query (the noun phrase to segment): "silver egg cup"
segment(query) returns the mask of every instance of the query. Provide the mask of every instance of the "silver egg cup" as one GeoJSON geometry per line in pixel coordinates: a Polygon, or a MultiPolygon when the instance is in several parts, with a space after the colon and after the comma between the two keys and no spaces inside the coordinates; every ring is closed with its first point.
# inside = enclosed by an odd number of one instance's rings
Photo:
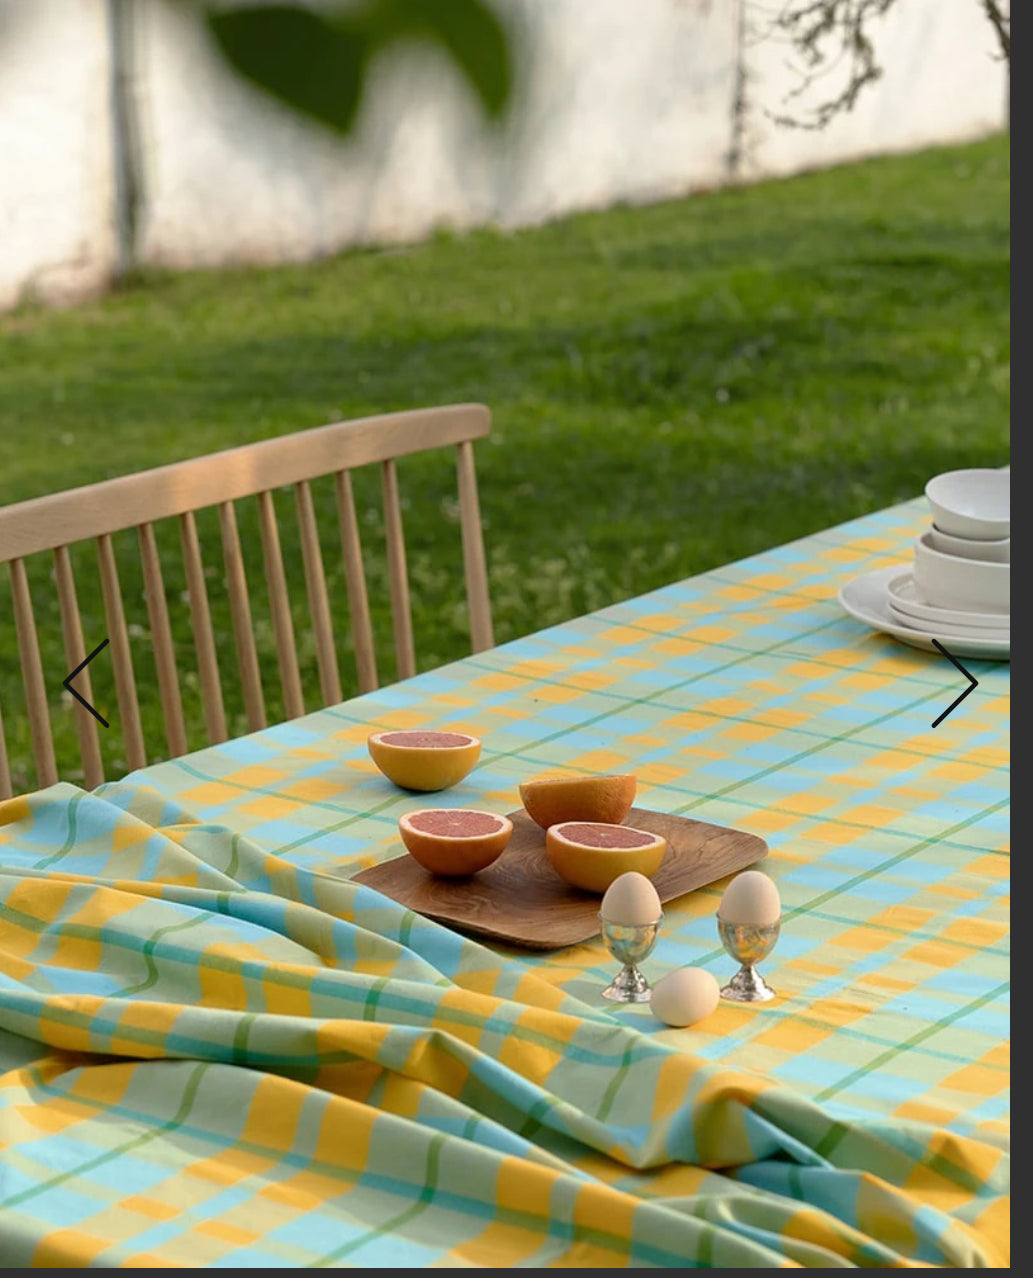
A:
{"type": "Polygon", "coordinates": [[[607,950],[623,967],[611,983],[602,992],[602,997],[610,1001],[621,1003],[641,1003],[650,1001],[652,987],[638,969],[637,964],[644,960],[653,950],[658,939],[663,916],[650,923],[638,925],[621,924],[600,916],[602,939],[607,950]]]}
{"type": "Polygon", "coordinates": [[[779,937],[781,918],[771,925],[759,926],[727,923],[718,916],[718,930],[722,944],[727,953],[741,965],[731,981],[720,990],[721,997],[727,1000],[747,1003],[764,1002],[774,998],[776,993],[756,970],[756,965],[770,954],[779,937]]]}

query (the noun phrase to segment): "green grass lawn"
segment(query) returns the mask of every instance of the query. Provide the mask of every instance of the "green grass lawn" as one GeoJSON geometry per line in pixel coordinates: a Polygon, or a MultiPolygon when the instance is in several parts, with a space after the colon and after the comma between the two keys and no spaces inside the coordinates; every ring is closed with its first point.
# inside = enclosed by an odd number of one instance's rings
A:
{"type": "MultiPolygon", "coordinates": [[[[493,435],[477,453],[497,638],[500,642],[918,494],[935,472],[1009,461],[1010,139],[1000,136],[973,144],[896,157],[654,205],[581,215],[538,229],[442,236],[410,249],[354,252],[307,266],[151,277],[102,300],[59,313],[28,309],[0,318],[0,505],[348,416],[461,400],[483,401],[494,411],[493,435]]],[[[419,662],[426,669],[466,652],[451,454],[401,463],[419,662]]],[[[163,758],[163,741],[135,542],[116,538],[151,756],[163,758]]],[[[59,681],[66,670],[48,563],[31,566],[41,643],[58,719],[59,763],[71,778],[77,761],[73,720],[59,681]]],[[[35,786],[5,579],[0,582],[0,700],[17,787],[35,786]]],[[[359,486],[378,634],[390,645],[376,481],[359,486]]],[[[347,694],[355,690],[329,489],[317,486],[347,694]]],[[[192,744],[205,744],[172,528],[165,584],[179,614],[192,744]]],[[[201,526],[226,673],[232,671],[232,645],[214,524],[201,526]]],[[[270,622],[259,606],[255,620],[273,720],[281,716],[270,622]]],[[[107,633],[86,559],[81,601],[87,649],[107,633]]],[[[291,535],[285,546],[300,630],[305,595],[298,548],[291,535]]],[[[109,664],[101,659],[94,679],[97,704],[116,714],[109,664]]],[[[307,705],[318,705],[314,648],[301,640],[307,705]]],[[[257,536],[248,535],[249,574],[261,600],[263,587],[257,536]]],[[[226,678],[234,732],[246,730],[234,679],[226,678]]],[[[115,722],[103,737],[111,770],[121,767],[115,722]]],[[[283,495],[281,527],[293,535],[294,513],[283,495]]]]}

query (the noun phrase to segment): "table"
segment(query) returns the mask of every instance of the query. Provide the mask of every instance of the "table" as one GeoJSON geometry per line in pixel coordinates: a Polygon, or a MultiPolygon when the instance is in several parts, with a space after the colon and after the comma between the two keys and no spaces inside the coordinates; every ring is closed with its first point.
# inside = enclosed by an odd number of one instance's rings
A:
{"type": "MultiPolygon", "coordinates": [[[[1008,1266],[1009,665],[966,661],[980,685],[947,719],[930,727],[964,682],[947,660],[874,633],[842,613],[834,596],[847,576],[905,558],[928,510],[915,500],[682,582],[297,720],[139,772],[90,796],[65,784],[0,805],[0,1260],[5,1265],[281,1267],[998,1267],[1008,1266]],[[784,907],[782,939],[764,969],[780,998],[752,1008],[725,1003],[697,1027],[666,1030],[642,1007],[608,1007],[597,996],[615,968],[598,940],[545,955],[479,944],[408,912],[346,876],[398,852],[397,815],[417,804],[375,772],[364,747],[369,730],[461,726],[485,740],[482,762],[462,784],[428,802],[514,810],[519,781],[547,770],[637,772],[640,804],[754,832],[764,837],[784,907]]],[[[718,884],[671,903],[646,976],[695,963],[726,979],[734,968],[716,940],[718,884]]]]}

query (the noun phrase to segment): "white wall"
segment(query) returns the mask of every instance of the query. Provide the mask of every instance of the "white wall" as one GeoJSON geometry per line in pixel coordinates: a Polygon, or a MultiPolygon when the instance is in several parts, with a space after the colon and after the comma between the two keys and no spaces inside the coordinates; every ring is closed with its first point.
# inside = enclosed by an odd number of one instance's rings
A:
{"type": "Polygon", "coordinates": [[[968,140],[996,131],[1007,125],[1007,69],[998,52],[997,40],[978,0],[898,0],[892,9],[871,27],[879,63],[884,73],[879,81],[863,90],[854,108],[819,131],[786,128],[773,123],[769,113],[805,116],[807,106],[835,97],[841,82],[834,74],[816,83],[802,98],[787,102],[786,94],[800,85],[800,62],[773,39],[763,39],[763,24],[757,13],[775,6],[754,4],[746,47],[746,64],[751,78],[753,103],[747,124],[748,143],[743,170],[744,178],[763,178],[887,152],[912,150],[942,142],[968,140]]]}
{"type": "MultiPolygon", "coordinates": [[[[304,123],[224,71],[205,36],[179,6],[137,0],[138,93],[146,197],[139,246],[143,262],[174,267],[306,259],[355,244],[414,240],[441,226],[528,225],[574,210],[674,196],[728,181],[740,32],[740,0],[505,0],[501,6],[528,50],[530,71],[507,126],[495,133],[482,122],[466,89],[442,60],[419,50],[384,57],[353,138],[344,141],[304,123]]],[[[115,256],[104,0],[0,0],[0,14],[17,11],[18,20],[0,44],[0,306],[11,306],[26,289],[47,298],[78,295],[108,279],[115,256]]],[[[887,73],[853,112],[820,132],[780,129],[768,117],[795,81],[784,50],[772,40],[747,43],[748,92],[741,177],[750,180],[878,153],[980,136],[1005,125],[1006,74],[977,0],[900,0],[880,29],[878,51],[887,73]]],[[[746,30],[754,36],[772,0],[748,0],[746,30]]]]}
{"type": "Polygon", "coordinates": [[[53,301],[95,290],[107,282],[115,256],[108,86],[109,68],[103,5],[96,0],[0,0],[0,307],[9,306],[24,295],[53,301]]]}

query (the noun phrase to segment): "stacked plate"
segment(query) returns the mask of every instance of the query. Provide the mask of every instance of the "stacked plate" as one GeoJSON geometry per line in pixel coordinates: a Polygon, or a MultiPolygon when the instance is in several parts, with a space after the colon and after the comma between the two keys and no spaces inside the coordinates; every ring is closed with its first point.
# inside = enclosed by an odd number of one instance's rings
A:
{"type": "Polygon", "coordinates": [[[944,473],[931,479],[924,490],[932,512],[932,523],[915,542],[911,571],[896,566],[864,575],[846,584],[840,592],[840,601],[851,615],[918,647],[932,648],[934,638],[959,654],[1000,659],[1010,655],[1010,470],[968,469],[944,473]]]}

